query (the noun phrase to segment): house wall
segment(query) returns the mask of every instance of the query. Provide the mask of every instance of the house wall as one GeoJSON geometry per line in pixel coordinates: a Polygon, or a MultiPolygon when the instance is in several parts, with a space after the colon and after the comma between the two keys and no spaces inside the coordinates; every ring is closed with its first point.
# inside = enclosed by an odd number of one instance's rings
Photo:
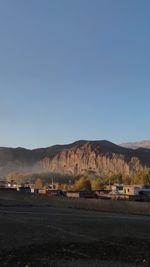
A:
{"type": "Polygon", "coordinates": [[[138,193],[141,187],[135,186],[125,186],[123,190],[124,192],[124,194],[131,195],[138,195],[138,193]]]}
{"type": "Polygon", "coordinates": [[[68,197],[77,198],[81,197],[80,196],[79,192],[67,192],[66,195],[68,197]]]}

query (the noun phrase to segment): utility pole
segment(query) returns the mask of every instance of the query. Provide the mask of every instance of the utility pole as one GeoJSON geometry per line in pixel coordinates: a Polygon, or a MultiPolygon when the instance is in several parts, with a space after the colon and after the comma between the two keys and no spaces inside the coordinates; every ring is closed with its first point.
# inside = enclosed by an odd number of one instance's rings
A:
{"type": "Polygon", "coordinates": [[[52,189],[54,189],[53,186],[54,188],[53,178],[52,176],[52,189]]]}

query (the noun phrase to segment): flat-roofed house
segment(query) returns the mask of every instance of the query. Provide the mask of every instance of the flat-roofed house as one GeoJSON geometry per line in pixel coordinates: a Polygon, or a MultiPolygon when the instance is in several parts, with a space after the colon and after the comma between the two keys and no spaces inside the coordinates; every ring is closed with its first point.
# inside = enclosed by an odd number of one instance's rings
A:
{"type": "Polygon", "coordinates": [[[3,180],[0,180],[0,188],[6,188],[7,186],[7,182],[3,180]]]}
{"type": "Polygon", "coordinates": [[[130,196],[134,195],[138,195],[139,194],[139,190],[143,187],[140,185],[124,185],[123,190],[124,194],[128,195],[132,195],[130,196]]]}

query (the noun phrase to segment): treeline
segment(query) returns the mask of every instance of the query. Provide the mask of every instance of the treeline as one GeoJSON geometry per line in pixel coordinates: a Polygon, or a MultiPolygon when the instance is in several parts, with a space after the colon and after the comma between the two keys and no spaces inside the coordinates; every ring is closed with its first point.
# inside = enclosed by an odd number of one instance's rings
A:
{"type": "Polygon", "coordinates": [[[93,190],[100,189],[104,189],[106,186],[111,185],[116,183],[119,184],[133,184],[150,185],[150,168],[144,168],[146,169],[136,172],[129,176],[124,176],[120,173],[116,174],[111,174],[104,177],[99,177],[97,176],[93,173],[89,173],[85,175],[71,176],[73,175],[63,175],[55,173],[26,173],[12,172],[5,176],[5,179],[9,181],[13,180],[19,184],[23,184],[28,182],[31,183],[36,183],[38,187],[43,188],[47,188],[52,182],[57,183],[60,189],[90,189],[88,190],[93,189],[93,190]]]}
{"type": "Polygon", "coordinates": [[[73,183],[76,178],[75,176],[69,175],[62,175],[58,173],[22,173],[14,171],[12,172],[11,172],[2,179],[9,181],[13,180],[17,183],[19,184],[23,184],[28,182],[31,183],[35,183],[36,180],[39,179],[41,180],[43,186],[47,185],[45,184],[50,184],[52,181],[56,183],[73,183]]]}

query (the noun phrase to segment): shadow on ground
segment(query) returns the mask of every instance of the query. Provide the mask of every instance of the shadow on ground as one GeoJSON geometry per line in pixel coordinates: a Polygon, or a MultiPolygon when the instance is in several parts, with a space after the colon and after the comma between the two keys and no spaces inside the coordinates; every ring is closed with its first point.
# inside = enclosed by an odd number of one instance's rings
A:
{"type": "Polygon", "coordinates": [[[117,239],[113,238],[108,240],[104,240],[100,242],[86,243],[57,243],[53,244],[49,243],[33,245],[17,249],[9,250],[2,250],[0,254],[0,266],[3,267],[24,267],[56,267],[65,266],[63,267],[72,266],[90,266],[94,267],[101,266],[116,266],[120,267],[129,266],[150,266],[150,251],[149,253],[150,243],[146,240],[133,240],[128,238],[122,239],[117,239]]]}

